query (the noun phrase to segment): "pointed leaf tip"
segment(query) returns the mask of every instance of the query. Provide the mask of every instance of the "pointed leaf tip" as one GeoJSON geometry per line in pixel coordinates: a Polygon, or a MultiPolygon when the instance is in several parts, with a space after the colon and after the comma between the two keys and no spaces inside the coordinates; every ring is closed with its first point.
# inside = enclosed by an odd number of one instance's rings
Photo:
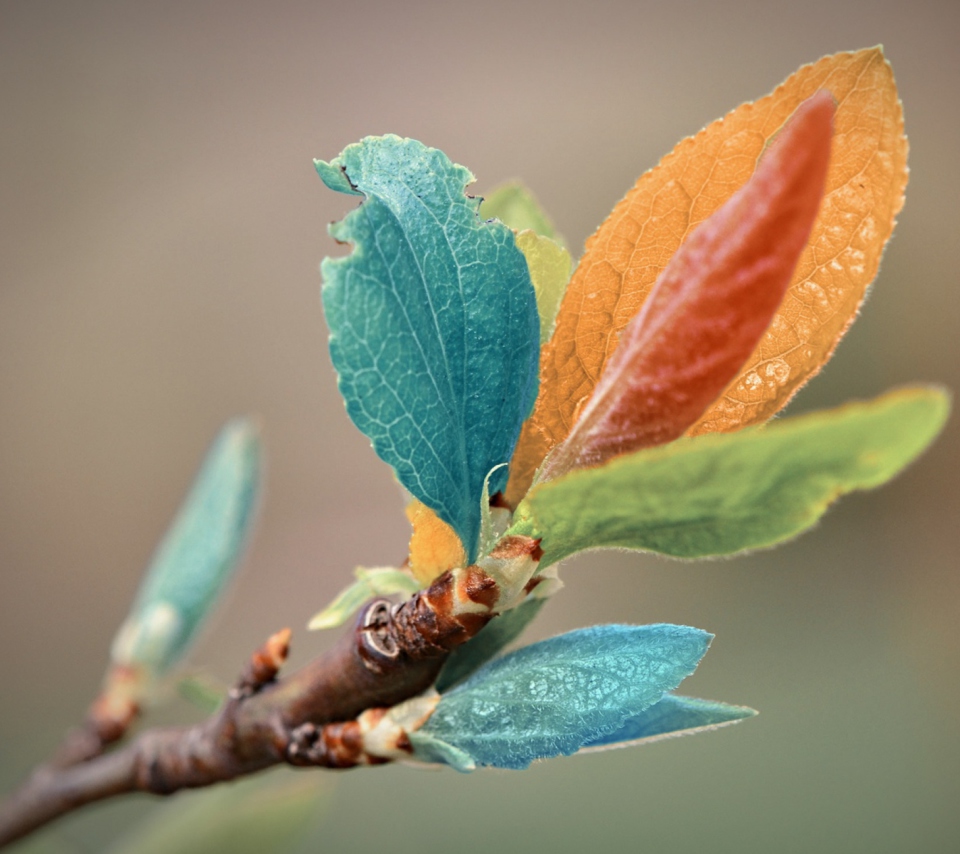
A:
{"type": "MultiPolygon", "coordinates": [[[[361,192],[366,201],[330,230],[337,239],[354,244],[352,255],[322,261],[323,304],[330,331],[330,351],[349,415],[408,490],[456,531],[470,560],[475,556],[480,525],[480,501],[484,479],[492,467],[509,461],[523,420],[528,414],[536,394],[539,323],[535,296],[525,261],[510,229],[498,222],[482,222],[477,215],[478,201],[464,195],[471,174],[438,151],[413,140],[387,136],[368,138],[345,149],[338,159],[317,168],[324,181],[339,192],[361,192]]],[[[491,490],[502,490],[506,480],[506,469],[496,474],[491,490]]]]}
{"type": "Polygon", "coordinates": [[[733,724],[757,715],[756,709],[694,698],[667,694],[660,701],[639,714],[628,719],[621,728],[588,743],[580,752],[585,753],[640,745],[668,738],[708,731],[733,724]]]}
{"type": "Polygon", "coordinates": [[[773,95],[790,94],[813,82],[833,95],[836,102],[834,143],[823,203],[782,305],[769,329],[736,377],[690,431],[692,436],[710,432],[727,432],[767,421],[788,403],[795,393],[822,368],[855,318],[868,288],[878,273],[881,258],[902,206],[908,177],[908,142],[904,130],[903,113],[893,72],[880,47],[825,58],[800,70],[773,95]]]}
{"type": "Polygon", "coordinates": [[[747,183],[694,231],[669,262],[640,312],[629,322],[593,393],[564,442],[549,455],[536,480],[547,480],[572,469],[595,465],[618,454],[669,442],[686,432],[734,377],[765,332],[786,291],[820,205],[830,152],[834,104],[829,93],[819,92],[801,105],[770,147],[747,183]]]}

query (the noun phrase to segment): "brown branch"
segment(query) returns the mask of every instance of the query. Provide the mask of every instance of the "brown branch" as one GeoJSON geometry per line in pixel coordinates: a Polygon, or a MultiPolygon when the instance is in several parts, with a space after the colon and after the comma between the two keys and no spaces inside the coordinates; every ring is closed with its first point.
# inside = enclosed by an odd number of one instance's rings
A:
{"type": "MultiPolygon", "coordinates": [[[[294,730],[287,751],[287,761],[293,765],[339,769],[348,769],[363,765],[376,765],[391,762],[388,758],[373,756],[365,752],[363,742],[363,726],[358,719],[344,722],[332,723],[319,727],[311,723],[306,723],[294,730]]],[[[380,719],[388,710],[384,708],[367,709],[361,717],[380,719]]]]}
{"type": "Polygon", "coordinates": [[[366,710],[393,706],[426,690],[435,680],[449,651],[480,630],[492,617],[499,594],[497,583],[477,566],[444,574],[429,587],[397,607],[383,599],[373,600],[362,609],[353,630],[345,634],[331,651],[280,682],[275,677],[286,655],[289,633],[277,633],[253,656],[225,705],[207,721],[192,727],[150,730],[127,745],[68,765],[51,763],[38,769],[0,809],[0,847],[87,803],[133,791],[165,794],[228,780],[281,763],[344,766],[343,744],[352,745],[352,728],[339,722],[350,722],[366,710]],[[307,750],[319,741],[324,749],[307,750]]]}
{"type": "Polygon", "coordinates": [[[141,674],[126,666],[112,665],[109,669],[100,693],[90,706],[82,724],[68,733],[50,761],[50,767],[67,767],[90,759],[100,754],[110,745],[120,741],[140,714],[140,707],[136,698],[141,674]]]}

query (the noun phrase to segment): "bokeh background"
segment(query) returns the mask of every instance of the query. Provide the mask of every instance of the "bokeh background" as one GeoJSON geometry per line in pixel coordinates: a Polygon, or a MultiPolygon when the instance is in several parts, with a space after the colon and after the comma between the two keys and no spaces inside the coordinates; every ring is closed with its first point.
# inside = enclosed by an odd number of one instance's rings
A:
{"type": "MultiPolygon", "coordinates": [[[[0,788],[10,788],[79,718],[98,683],[112,634],[124,615],[142,569],[219,425],[237,412],[261,415],[269,463],[265,503],[243,571],[192,658],[226,681],[267,633],[293,625],[295,661],[304,661],[333,640],[303,631],[306,620],[347,582],[352,566],[402,560],[408,530],[391,476],[348,421],[336,391],[319,301],[318,261],[336,249],[325,229],[354,203],[325,189],[311,167],[366,134],[392,132],[419,138],[472,169],[479,194],[508,178],[523,177],[576,249],[637,177],[680,139],[742,102],[763,95],[797,67],[834,51],[884,44],[899,81],[912,149],[907,203],[871,297],[828,369],[794,402],[792,412],[833,405],[917,379],[960,388],[960,242],[957,213],[960,202],[960,5],[944,2],[541,0],[534,2],[11,2],[0,7],[0,788]]],[[[887,489],[846,498],[814,531],[775,551],[714,563],[686,564],[630,554],[590,554],[565,565],[566,586],[530,633],[536,638],[596,622],[679,622],[711,629],[718,639],[685,692],[757,707],[761,717],[725,731],[646,747],[541,763],[528,772],[430,773],[397,767],[332,776],[326,817],[311,851],[523,851],[952,852],[960,850],[960,535],[960,445],[955,417],[933,450],[887,489]]],[[[57,827],[75,851],[93,851],[157,807],[147,796],[91,809],[57,827]]],[[[194,715],[176,703],[158,713],[161,720],[194,715]]]]}

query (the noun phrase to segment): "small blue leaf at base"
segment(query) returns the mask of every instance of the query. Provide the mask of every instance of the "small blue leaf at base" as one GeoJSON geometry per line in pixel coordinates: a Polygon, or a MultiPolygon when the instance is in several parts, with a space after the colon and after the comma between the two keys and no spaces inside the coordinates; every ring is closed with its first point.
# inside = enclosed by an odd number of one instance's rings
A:
{"type": "Polygon", "coordinates": [[[536,759],[572,754],[588,743],[597,743],[661,700],[695,669],[714,636],[695,628],[665,624],[645,626],[608,625],[578,630],[526,647],[488,663],[443,696],[436,709],[419,732],[466,754],[476,765],[522,769],[536,759]]]}

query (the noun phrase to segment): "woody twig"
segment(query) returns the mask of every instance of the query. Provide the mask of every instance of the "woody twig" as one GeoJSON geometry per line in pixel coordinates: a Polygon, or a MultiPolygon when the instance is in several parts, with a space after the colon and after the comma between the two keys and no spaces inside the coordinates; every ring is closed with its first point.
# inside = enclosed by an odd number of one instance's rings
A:
{"type": "MultiPolygon", "coordinates": [[[[429,587],[397,606],[384,599],[373,599],[362,608],[353,628],[326,654],[284,679],[276,678],[289,649],[290,630],[279,631],[254,653],[222,707],[205,721],[195,726],[147,730],[125,745],[106,751],[109,738],[86,736],[87,749],[40,767],[0,809],[0,847],[83,805],[127,792],[148,792],[161,795],[229,780],[281,763],[339,768],[379,762],[404,749],[402,731],[395,727],[385,736],[378,729],[378,738],[391,744],[386,756],[371,755],[364,750],[360,735],[377,730],[387,709],[424,692],[434,682],[450,651],[475,635],[517,592],[504,590],[502,580],[477,565],[444,573],[429,587]]],[[[532,566],[540,556],[536,540],[504,544],[512,559],[523,551],[532,566]]],[[[126,724],[115,733],[117,741],[126,732],[126,724]]]]}

